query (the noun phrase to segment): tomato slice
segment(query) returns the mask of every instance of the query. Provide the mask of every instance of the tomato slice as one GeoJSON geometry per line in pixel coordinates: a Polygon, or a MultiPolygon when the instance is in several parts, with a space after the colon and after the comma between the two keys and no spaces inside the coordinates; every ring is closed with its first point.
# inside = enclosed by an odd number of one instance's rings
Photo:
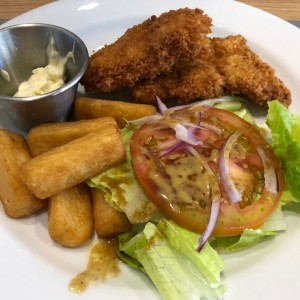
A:
{"type": "Polygon", "coordinates": [[[284,177],[279,161],[257,127],[252,125],[230,112],[216,108],[199,107],[191,109],[182,109],[173,113],[163,120],[144,124],[133,134],[130,147],[134,172],[139,183],[149,198],[165,216],[173,220],[184,228],[201,234],[206,228],[209,220],[212,197],[212,190],[219,190],[221,204],[218,219],[213,232],[213,236],[233,236],[241,234],[245,228],[257,228],[263,224],[277,207],[284,185],[284,177]],[[227,138],[236,131],[240,131],[241,135],[230,153],[230,176],[242,196],[242,201],[231,205],[228,196],[222,187],[222,182],[220,178],[220,171],[217,164],[222,145],[227,138]],[[175,138],[175,131],[170,124],[176,122],[195,123],[195,111],[201,111],[201,120],[208,127],[198,129],[196,135],[203,143],[191,147],[198,152],[196,156],[188,150],[191,146],[175,138]],[[263,165],[257,150],[258,146],[262,149],[275,170],[277,179],[277,193],[271,193],[265,187],[263,165]],[[165,148],[167,147],[172,150],[166,155],[165,148]]]}

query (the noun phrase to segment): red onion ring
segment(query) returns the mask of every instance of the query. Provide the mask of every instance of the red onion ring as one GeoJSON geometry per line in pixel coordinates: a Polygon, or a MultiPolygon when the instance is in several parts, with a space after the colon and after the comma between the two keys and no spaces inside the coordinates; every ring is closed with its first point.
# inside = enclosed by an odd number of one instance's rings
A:
{"type": "Polygon", "coordinates": [[[233,146],[241,135],[241,131],[236,131],[228,137],[224,143],[221,148],[218,162],[218,166],[220,173],[220,175],[221,183],[228,197],[230,203],[233,204],[242,200],[242,196],[236,188],[230,176],[229,157],[230,152],[233,146]]]}
{"type": "Polygon", "coordinates": [[[149,123],[160,120],[164,117],[161,115],[156,114],[158,115],[153,115],[147,116],[134,120],[129,121],[127,122],[133,124],[138,125],[142,125],[146,123],[149,123]]]}
{"type": "Polygon", "coordinates": [[[200,127],[202,128],[210,131],[217,134],[217,135],[221,135],[222,131],[223,130],[218,127],[208,123],[204,121],[203,122],[202,120],[201,125],[200,127]]]}
{"type": "Polygon", "coordinates": [[[196,136],[193,131],[188,130],[186,127],[179,123],[177,123],[174,127],[175,132],[176,130],[176,134],[175,136],[179,139],[187,143],[188,144],[196,146],[199,145],[203,145],[203,142],[199,139],[196,136]]]}
{"type": "MultiPolygon", "coordinates": [[[[218,182],[215,179],[215,185],[213,185],[210,181],[211,187],[211,191],[212,201],[209,221],[207,226],[201,237],[200,237],[198,246],[196,250],[199,252],[201,251],[211,235],[214,229],[216,222],[217,222],[220,209],[221,201],[221,194],[218,182]]],[[[201,161],[207,171],[211,173],[213,179],[214,177],[215,176],[213,172],[208,164],[205,159],[203,159],[199,153],[191,146],[188,146],[187,149],[189,152],[201,161]]]]}
{"type": "Polygon", "coordinates": [[[186,143],[183,141],[178,141],[177,143],[161,154],[159,157],[160,158],[166,157],[177,152],[177,151],[182,149],[182,148],[186,146],[186,143]]]}
{"type": "Polygon", "coordinates": [[[262,147],[258,146],[257,149],[256,149],[263,163],[264,169],[264,173],[265,187],[267,191],[273,194],[277,194],[278,192],[278,182],[276,172],[273,166],[266,155],[265,152],[262,147]]]}
{"type": "Polygon", "coordinates": [[[169,109],[167,107],[161,100],[158,96],[156,96],[158,107],[162,115],[163,114],[169,109]]]}
{"type": "Polygon", "coordinates": [[[218,217],[220,210],[220,206],[221,202],[219,201],[212,201],[210,216],[209,222],[205,230],[201,236],[199,240],[199,243],[197,248],[197,252],[200,252],[203,248],[207,241],[211,235],[214,229],[216,223],[218,219],[218,217]]]}

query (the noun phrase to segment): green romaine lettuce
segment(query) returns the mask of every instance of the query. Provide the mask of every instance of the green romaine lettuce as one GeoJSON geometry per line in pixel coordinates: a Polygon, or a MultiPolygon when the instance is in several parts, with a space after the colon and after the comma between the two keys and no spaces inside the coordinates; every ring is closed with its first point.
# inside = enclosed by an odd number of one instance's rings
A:
{"type": "Polygon", "coordinates": [[[207,244],[199,255],[196,251],[199,236],[195,234],[180,228],[172,222],[162,219],[157,226],[150,222],[146,224],[144,230],[131,238],[123,234],[119,236],[119,251],[123,259],[123,255],[131,257],[137,267],[141,264],[143,269],[150,278],[160,293],[163,299],[167,300],[198,299],[220,299],[224,292],[224,288],[220,283],[220,274],[224,267],[224,263],[215,251],[207,244]]]}
{"type": "Polygon", "coordinates": [[[134,268],[139,269],[144,272],[146,272],[145,271],[141,263],[137,259],[135,251],[146,246],[147,242],[147,241],[143,232],[143,231],[138,232],[140,233],[135,234],[132,232],[128,232],[121,234],[118,236],[119,244],[118,255],[121,260],[128,265],[134,268]]]}
{"type": "Polygon", "coordinates": [[[278,101],[275,100],[268,103],[269,108],[267,118],[267,123],[272,133],[272,145],[275,153],[281,161],[284,169],[287,188],[295,198],[292,200],[300,202],[300,191],[299,187],[300,181],[300,117],[291,112],[278,101]]]}
{"type": "Polygon", "coordinates": [[[242,235],[238,236],[228,237],[223,237],[211,238],[210,242],[212,247],[218,251],[224,253],[229,253],[241,251],[247,249],[256,245],[263,239],[267,237],[271,237],[275,235],[279,232],[286,230],[286,224],[284,216],[280,205],[277,209],[270,217],[260,228],[256,229],[245,229],[242,235]]]}
{"type": "Polygon", "coordinates": [[[106,201],[118,210],[123,211],[127,216],[129,220],[132,224],[137,224],[146,222],[156,217],[157,210],[154,204],[150,202],[136,180],[135,177],[131,162],[130,149],[130,140],[137,127],[133,125],[129,125],[122,129],[122,136],[126,150],[126,161],[105,171],[100,174],[90,178],[87,182],[89,186],[99,188],[105,192],[106,201]]]}
{"type": "Polygon", "coordinates": [[[157,227],[163,234],[168,240],[172,247],[173,247],[188,257],[192,261],[195,263],[203,275],[211,282],[216,284],[220,283],[220,273],[225,267],[224,263],[216,252],[211,250],[209,243],[208,243],[203,247],[207,249],[199,253],[195,251],[198,246],[200,235],[196,233],[191,232],[177,225],[173,222],[169,221],[165,219],[163,219],[158,223],[157,227]]]}

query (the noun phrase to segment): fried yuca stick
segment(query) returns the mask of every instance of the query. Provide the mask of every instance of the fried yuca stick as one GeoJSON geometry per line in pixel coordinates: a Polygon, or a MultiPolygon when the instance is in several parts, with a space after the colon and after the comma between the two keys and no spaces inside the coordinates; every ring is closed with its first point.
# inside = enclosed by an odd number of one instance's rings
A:
{"type": "Polygon", "coordinates": [[[21,170],[23,180],[32,192],[38,197],[42,199],[52,196],[61,191],[76,185],[114,165],[124,160],[126,155],[122,139],[119,128],[114,125],[109,125],[104,128],[91,133],[66,144],[55,148],[45,153],[30,160],[22,165],[21,170]]]}
{"type": "Polygon", "coordinates": [[[20,165],[30,160],[31,158],[30,152],[25,139],[21,135],[1,129],[0,130],[0,196],[5,212],[8,216],[16,218],[28,216],[39,210],[41,208],[46,204],[46,200],[41,200],[34,196],[21,179],[20,172],[20,165]]]}
{"type": "Polygon", "coordinates": [[[48,214],[48,231],[51,238],[58,243],[67,247],[77,247],[83,244],[89,240],[93,231],[93,213],[90,189],[85,183],[82,183],[56,194],[49,199],[48,214]]]}
{"type": "Polygon", "coordinates": [[[126,232],[131,230],[132,225],[129,221],[125,213],[119,211],[114,208],[106,202],[105,197],[103,191],[97,188],[91,188],[93,205],[93,210],[94,222],[95,230],[98,236],[102,238],[109,238],[114,237],[118,234],[126,232]]]}
{"type": "Polygon", "coordinates": [[[111,117],[105,117],[91,120],[85,120],[74,122],[63,122],[43,124],[37,126],[31,129],[28,134],[28,144],[31,152],[33,156],[37,156],[54,148],[60,146],[90,133],[95,130],[103,128],[109,125],[116,125],[115,120],[111,117]]]}
{"type": "MultiPolygon", "coordinates": [[[[86,184],[82,183],[63,191],[59,192],[50,198],[48,208],[48,231],[51,238],[56,242],[65,247],[77,247],[82,245],[89,240],[93,231],[93,211],[90,190],[86,184]]],[[[31,129],[28,135],[28,142],[32,155],[36,156],[88,134],[93,131],[104,128],[109,125],[117,126],[116,121],[111,117],[106,117],[90,120],[85,120],[73,122],[63,122],[43,124],[37,126],[31,129]]]]}
{"type": "Polygon", "coordinates": [[[127,124],[126,120],[127,121],[138,119],[147,116],[152,115],[156,113],[156,109],[154,105],[140,104],[131,103],[120,101],[112,101],[99,99],[95,99],[83,97],[75,99],[75,116],[77,120],[88,119],[100,118],[101,117],[110,116],[114,118],[118,124],[121,129],[127,124]]]}

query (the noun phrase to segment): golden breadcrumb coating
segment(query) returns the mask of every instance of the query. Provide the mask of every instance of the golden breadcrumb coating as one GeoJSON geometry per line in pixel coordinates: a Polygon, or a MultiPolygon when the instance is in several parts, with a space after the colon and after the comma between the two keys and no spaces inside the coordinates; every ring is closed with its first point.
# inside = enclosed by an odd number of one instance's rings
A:
{"type": "Polygon", "coordinates": [[[268,101],[276,99],[286,106],[288,107],[291,103],[291,95],[289,90],[280,79],[276,77],[275,70],[266,63],[261,60],[259,56],[252,51],[247,45],[246,39],[240,35],[230,36],[224,38],[213,38],[213,45],[215,53],[215,64],[220,74],[224,76],[225,80],[225,89],[228,94],[235,95],[239,95],[247,98],[260,105],[266,105],[268,101]]]}
{"type": "Polygon", "coordinates": [[[183,103],[188,103],[195,99],[205,99],[221,97],[224,92],[224,78],[217,72],[215,67],[207,64],[203,64],[194,62],[196,63],[190,65],[185,68],[160,76],[153,80],[148,80],[135,86],[132,91],[133,98],[135,102],[150,103],[156,103],[156,95],[162,100],[173,98],[179,99],[183,103]]]}
{"type": "Polygon", "coordinates": [[[159,76],[153,80],[148,80],[141,82],[132,89],[134,102],[152,103],[156,103],[156,96],[159,96],[162,100],[166,100],[170,98],[175,98],[184,103],[190,102],[196,99],[204,99],[220,97],[226,94],[242,96],[260,105],[266,105],[268,101],[277,99],[286,106],[291,105],[291,95],[289,90],[280,79],[276,77],[274,69],[259,58],[247,45],[246,39],[240,35],[223,38],[202,39],[202,51],[199,56],[183,66],[179,61],[170,72],[159,76]]]}
{"type": "Polygon", "coordinates": [[[109,92],[126,87],[133,87],[139,80],[146,79],[152,79],[162,72],[170,71],[176,62],[180,60],[190,60],[197,56],[201,49],[201,40],[207,34],[211,32],[211,19],[199,9],[182,8],[164,13],[158,17],[153,16],[142,23],[129,29],[115,42],[102,48],[91,56],[87,70],[81,82],[84,86],[87,92],[109,92]]]}

